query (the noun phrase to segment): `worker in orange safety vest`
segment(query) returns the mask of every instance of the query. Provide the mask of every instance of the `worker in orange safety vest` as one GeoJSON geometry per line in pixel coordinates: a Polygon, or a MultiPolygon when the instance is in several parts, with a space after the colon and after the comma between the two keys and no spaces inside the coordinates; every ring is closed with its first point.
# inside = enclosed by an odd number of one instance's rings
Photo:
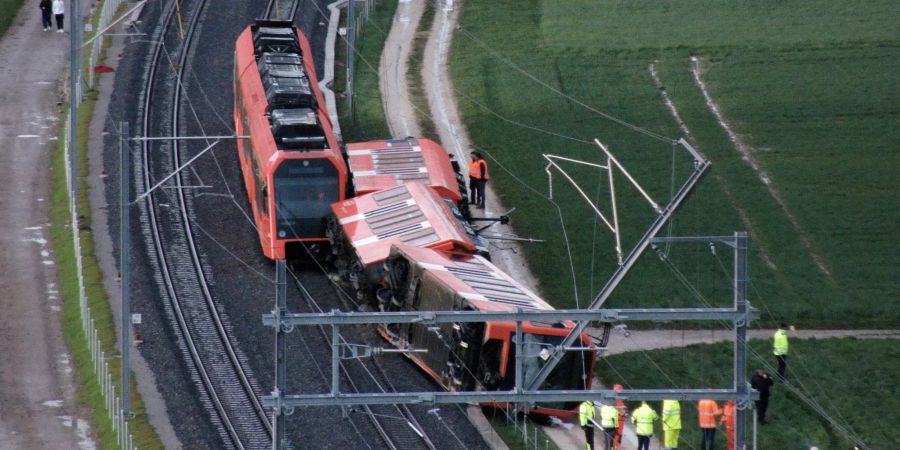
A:
{"type": "Polygon", "coordinates": [[[474,205],[478,208],[484,209],[485,205],[485,190],[486,184],[489,179],[488,168],[487,163],[482,156],[480,152],[472,152],[471,157],[472,161],[469,165],[470,195],[470,204],[474,205]]]}
{"type": "MultiPolygon", "coordinates": [[[[625,418],[627,417],[627,408],[623,400],[616,400],[616,407],[618,411],[618,426],[613,445],[613,450],[621,450],[621,446],[625,422],[625,418]]],[[[621,384],[615,384],[612,390],[619,391],[624,389],[621,384]]]]}
{"type": "Polygon", "coordinates": [[[717,426],[717,417],[722,415],[722,411],[714,400],[708,399],[698,401],[698,413],[699,425],[702,431],[702,437],[700,450],[714,450],[716,426],[717,426]]]}
{"type": "Polygon", "coordinates": [[[728,444],[727,449],[730,450],[735,450],[735,423],[736,419],[735,410],[735,402],[730,400],[725,403],[720,424],[721,422],[725,427],[728,444]]]}

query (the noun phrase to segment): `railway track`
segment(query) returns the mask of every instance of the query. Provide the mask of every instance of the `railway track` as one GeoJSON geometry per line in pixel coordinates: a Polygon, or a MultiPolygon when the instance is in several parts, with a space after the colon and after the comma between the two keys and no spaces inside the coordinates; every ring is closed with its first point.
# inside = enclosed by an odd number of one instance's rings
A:
{"type": "MultiPolygon", "coordinates": [[[[205,265],[194,239],[192,197],[185,192],[191,187],[180,172],[158,190],[148,195],[141,205],[144,215],[143,229],[147,237],[149,256],[155,266],[162,299],[186,366],[223,448],[262,448],[271,446],[272,425],[257,396],[263,392],[247,369],[247,360],[233,344],[227,320],[219,315],[220,308],[208,284],[205,265]]],[[[175,29],[176,9],[173,3],[166,4],[160,24],[156,30],[140,96],[142,132],[147,137],[178,137],[185,128],[182,116],[184,75],[196,30],[207,0],[181,4],[181,14],[186,20],[182,41],[175,29]]],[[[370,448],[410,449],[437,449],[414,413],[406,406],[357,407],[348,417],[357,430],[376,430],[358,433],[364,441],[360,445],[370,448]]],[[[185,147],[176,139],[141,142],[139,163],[138,192],[145,192],[190,158],[185,147]]],[[[351,360],[341,364],[342,383],[357,392],[395,392],[388,376],[376,361],[351,360]]],[[[280,7],[272,0],[266,10],[266,18],[294,18],[302,0],[281,3],[280,7]]],[[[298,278],[297,287],[313,309],[315,302],[298,278]]],[[[330,334],[323,331],[321,354],[327,354],[330,347],[330,334]]],[[[327,278],[319,272],[319,282],[327,278]]],[[[445,441],[440,448],[449,448],[445,441]]],[[[450,448],[466,448],[462,445],[450,448]]]]}
{"type": "MultiPolygon", "coordinates": [[[[373,426],[378,432],[382,442],[386,447],[394,450],[421,449],[436,450],[437,448],[428,434],[416,418],[415,414],[405,405],[363,405],[358,407],[370,420],[373,426]]],[[[341,362],[342,381],[356,393],[369,392],[397,392],[388,376],[376,360],[356,358],[347,362],[341,362]]],[[[321,306],[307,288],[302,279],[313,275],[297,270],[290,270],[296,286],[311,312],[325,312],[325,308],[321,306]]],[[[331,348],[331,332],[323,326],[317,326],[325,348],[331,348]]],[[[344,304],[344,310],[351,305],[344,304]]],[[[321,273],[315,275],[321,278],[321,273]]]]}
{"type": "MultiPolygon", "coordinates": [[[[150,193],[146,199],[146,210],[155,259],[159,269],[162,287],[168,298],[174,329],[178,335],[194,382],[204,397],[201,401],[207,409],[225,447],[238,449],[266,447],[270,445],[272,426],[259,400],[252,378],[244,369],[245,362],[235,349],[209,287],[193,235],[183,179],[180,173],[171,179],[175,194],[167,196],[150,193]]],[[[162,58],[168,56],[166,46],[171,37],[175,12],[174,3],[169,4],[154,42],[155,49],[146,74],[143,95],[143,129],[146,136],[178,136],[183,91],[181,87],[188,56],[200,14],[207,2],[202,0],[181,11],[193,13],[186,29],[183,44],[174,43],[179,50],[174,78],[159,73],[158,68],[171,65],[162,58]],[[170,104],[160,104],[168,87],[170,104]],[[153,120],[157,114],[170,120],[153,120]]],[[[147,190],[184,161],[182,147],[177,140],[165,141],[158,146],[144,140],[141,149],[143,191],[147,190]],[[167,158],[158,157],[157,151],[168,148],[167,158]]]]}

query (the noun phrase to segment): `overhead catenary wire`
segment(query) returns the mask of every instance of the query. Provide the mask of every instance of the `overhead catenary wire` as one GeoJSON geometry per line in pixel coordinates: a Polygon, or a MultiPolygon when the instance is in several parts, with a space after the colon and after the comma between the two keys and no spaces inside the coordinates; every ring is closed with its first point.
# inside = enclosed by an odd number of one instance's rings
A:
{"type": "MultiPolygon", "coordinates": [[[[816,412],[830,423],[834,429],[840,433],[850,442],[856,445],[865,446],[864,442],[849,428],[830,415],[811,395],[805,387],[801,389],[794,385],[793,381],[782,380],[782,384],[816,412]],[[806,389],[806,393],[802,392],[806,389]]],[[[660,254],[660,258],[682,284],[700,301],[708,307],[711,303],[702,295],[684,275],[665,255],[660,254]]],[[[753,347],[748,345],[746,348],[767,370],[774,373],[775,369],[770,362],[756,351],[753,347]]],[[[731,325],[724,321],[720,323],[730,328],[731,325]]]]}

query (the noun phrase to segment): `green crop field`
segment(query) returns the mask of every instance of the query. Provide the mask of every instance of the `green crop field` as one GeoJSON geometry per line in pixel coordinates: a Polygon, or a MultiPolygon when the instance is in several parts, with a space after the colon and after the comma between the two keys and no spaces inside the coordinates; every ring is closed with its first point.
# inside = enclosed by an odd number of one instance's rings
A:
{"type": "MultiPolygon", "coordinates": [[[[900,323],[897,282],[893,280],[900,261],[897,236],[900,218],[893,195],[899,191],[898,81],[900,4],[885,0],[858,2],[823,0],[799,3],[765,0],[749,2],[724,1],[470,0],[465,1],[451,56],[451,69],[465,123],[476,146],[490,155],[493,182],[507,208],[518,207],[512,218],[519,234],[548,240],[525,250],[548,298],[559,308],[587,304],[615,268],[612,235],[595,218],[579,195],[558,175],[554,177],[552,202],[549,198],[544,152],[603,163],[592,138],[604,141],[657,202],[664,204],[689,170],[685,154],[666,139],[655,139],[602,117],[601,111],[670,139],[685,136],[663,101],[663,92],[670,97],[700,150],[714,165],[665,233],[676,235],[719,235],[747,229],[751,234],[751,301],[763,310],[763,324],[783,320],[814,327],[893,327],[900,323]],[[697,57],[707,92],[757,164],[757,170],[745,161],[707,106],[691,75],[691,57],[697,57]],[[657,87],[649,71],[652,64],[665,91],[657,87]]],[[[701,305],[649,249],[607,304],[616,307],[701,305]]],[[[669,261],[714,305],[730,303],[731,252],[684,245],[667,249],[669,261]]],[[[654,218],[651,210],[621,176],[616,178],[623,246],[629,250],[654,218]]],[[[598,171],[566,166],[588,194],[609,212],[606,178],[598,171]]]]}
{"type": "MultiPolygon", "coordinates": [[[[878,376],[896,372],[896,362],[900,356],[900,348],[895,340],[864,340],[846,339],[796,340],[791,341],[791,352],[788,362],[788,382],[796,388],[796,393],[777,382],[772,389],[767,417],[768,425],[758,427],[758,449],[801,449],[815,445],[822,450],[830,449],[841,450],[852,448],[852,444],[821,415],[803,401],[800,395],[812,399],[843,427],[849,429],[871,449],[888,449],[900,441],[900,432],[894,425],[900,418],[895,382],[888,376],[878,376]]],[[[599,363],[598,371],[607,384],[620,383],[630,388],[691,387],[731,388],[732,348],[730,344],[692,346],[675,350],[661,350],[612,356],[599,363]]],[[[700,437],[697,424],[696,404],[681,402],[682,420],[681,448],[695,448],[699,446],[700,437]]],[[[750,369],[774,364],[769,341],[750,341],[753,350],[747,364],[750,369]]],[[[724,448],[724,433],[720,432],[718,448],[724,448]]],[[[651,404],[659,413],[660,405],[655,402],[651,404]]],[[[662,434],[657,423],[657,436],[662,434]]]]}

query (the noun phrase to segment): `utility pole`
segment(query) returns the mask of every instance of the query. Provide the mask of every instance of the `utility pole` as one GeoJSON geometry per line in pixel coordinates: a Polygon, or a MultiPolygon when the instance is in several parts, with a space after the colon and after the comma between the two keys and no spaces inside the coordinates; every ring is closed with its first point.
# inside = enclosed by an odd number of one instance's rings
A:
{"type": "MultiPolygon", "coordinates": [[[[279,399],[286,389],[285,368],[285,353],[286,333],[283,326],[277,326],[275,340],[275,354],[276,358],[275,369],[275,391],[273,395],[279,399]]],[[[286,265],[285,260],[276,260],[276,300],[273,314],[280,319],[286,312],[286,265]]],[[[285,415],[281,408],[273,408],[273,419],[272,450],[283,449],[285,429],[285,415]]]]}
{"type": "Polygon", "coordinates": [[[123,417],[130,417],[130,361],[131,327],[130,288],[130,184],[130,161],[129,122],[121,122],[120,149],[120,277],[121,299],[121,321],[120,325],[122,404],[122,411],[123,417]]]}
{"type": "Polygon", "coordinates": [[[76,203],[78,190],[78,140],[77,127],[78,105],[80,101],[80,90],[81,60],[80,54],[81,46],[80,30],[82,26],[80,0],[70,0],[70,6],[69,17],[71,17],[69,26],[70,42],[69,87],[70,92],[69,125],[69,143],[71,150],[71,166],[70,183],[71,201],[73,205],[76,203]]]}
{"type": "Polygon", "coordinates": [[[354,6],[355,0],[348,0],[347,9],[347,15],[346,40],[347,44],[346,85],[346,92],[349,110],[353,111],[353,86],[354,68],[355,30],[355,15],[354,6]]]}
{"type": "MultiPolygon", "coordinates": [[[[748,276],[748,236],[746,232],[736,232],[734,236],[734,307],[738,314],[746,314],[748,310],[747,294],[748,276]]],[[[747,330],[749,318],[735,320],[734,363],[734,380],[733,387],[741,396],[749,393],[746,377],[746,362],[747,330]]],[[[735,449],[744,449],[746,424],[746,413],[752,404],[736,402],[735,415],[735,449]]]]}

